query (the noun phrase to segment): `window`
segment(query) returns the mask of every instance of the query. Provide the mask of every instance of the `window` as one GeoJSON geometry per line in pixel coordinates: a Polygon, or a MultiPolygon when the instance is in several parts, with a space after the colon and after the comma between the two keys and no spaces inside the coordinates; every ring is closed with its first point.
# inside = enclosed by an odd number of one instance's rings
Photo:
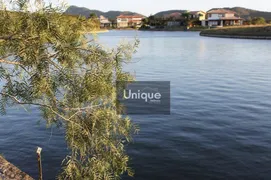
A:
{"type": "Polygon", "coordinates": [[[212,14],[208,14],[208,17],[212,17],[212,14]]]}

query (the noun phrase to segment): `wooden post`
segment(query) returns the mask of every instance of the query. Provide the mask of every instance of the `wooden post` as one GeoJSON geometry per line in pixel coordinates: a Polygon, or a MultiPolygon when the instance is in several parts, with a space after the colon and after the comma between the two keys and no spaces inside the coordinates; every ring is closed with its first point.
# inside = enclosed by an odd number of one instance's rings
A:
{"type": "Polygon", "coordinates": [[[39,174],[39,180],[43,180],[42,173],[42,169],[41,154],[42,148],[38,147],[37,149],[37,153],[36,151],[38,160],[39,174]]]}

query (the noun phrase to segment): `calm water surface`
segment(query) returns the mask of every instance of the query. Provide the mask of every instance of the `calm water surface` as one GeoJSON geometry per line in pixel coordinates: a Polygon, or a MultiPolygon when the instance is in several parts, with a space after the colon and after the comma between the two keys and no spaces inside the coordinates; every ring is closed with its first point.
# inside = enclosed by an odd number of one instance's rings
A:
{"type": "MultiPolygon", "coordinates": [[[[135,171],[135,179],[144,180],[212,179],[271,179],[271,58],[270,54],[271,46],[271,41],[257,40],[222,39],[202,37],[196,32],[147,32],[125,31],[112,31],[108,33],[100,34],[98,40],[109,47],[116,45],[122,39],[133,40],[136,35],[140,40],[140,47],[131,64],[124,68],[136,75],[137,80],[154,81],[171,81],[171,88],[172,100],[170,116],[132,116],[134,122],[140,125],[141,130],[127,150],[132,159],[131,164],[135,171]]],[[[42,121],[38,110],[33,109],[28,113],[19,108],[9,108],[8,115],[0,118],[0,153],[16,165],[37,179],[38,175],[35,151],[37,145],[43,147],[43,158],[44,178],[49,180],[54,178],[60,170],[61,163],[67,152],[64,139],[63,131],[56,128],[47,129],[42,121]]]]}

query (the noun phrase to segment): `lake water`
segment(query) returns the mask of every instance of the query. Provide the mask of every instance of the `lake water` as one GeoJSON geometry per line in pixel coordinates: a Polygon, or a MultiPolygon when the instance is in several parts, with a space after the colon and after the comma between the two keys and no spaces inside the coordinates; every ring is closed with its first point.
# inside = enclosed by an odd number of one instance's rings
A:
{"type": "MultiPolygon", "coordinates": [[[[135,171],[135,179],[142,180],[147,180],[212,179],[271,179],[271,50],[271,41],[263,40],[247,40],[200,37],[198,32],[147,32],[125,31],[112,31],[108,33],[100,34],[97,39],[108,46],[114,46],[122,39],[133,40],[136,35],[140,40],[140,47],[131,64],[124,68],[136,75],[137,80],[152,81],[171,81],[171,116],[156,115],[132,116],[133,121],[139,125],[141,130],[139,134],[135,136],[134,143],[129,145],[127,150],[132,159],[131,164],[135,171]]],[[[34,109],[29,113],[25,112],[20,108],[10,108],[7,116],[0,117],[0,152],[10,161],[37,179],[38,174],[35,150],[37,145],[43,147],[43,157],[44,179],[54,179],[60,169],[60,165],[67,151],[62,130],[54,128],[46,129],[43,121],[37,123],[40,119],[38,111],[34,109]]],[[[133,179],[125,177],[123,179],[133,179]]]]}

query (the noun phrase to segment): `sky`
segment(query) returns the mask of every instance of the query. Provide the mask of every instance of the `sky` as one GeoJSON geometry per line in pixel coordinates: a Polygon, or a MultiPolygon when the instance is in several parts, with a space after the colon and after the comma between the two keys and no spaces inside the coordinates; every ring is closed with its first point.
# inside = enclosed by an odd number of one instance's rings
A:
{"type": "Polygon", "coordinates": [[[177,9],[184,10],[200,10],[207,11],[212,8],[233,7],[239,6],[251,9],[259,10],[264,11],[271,11],[271,0],[64,0],[70,5],[74,5],[91,9],[94,9],[106,12],[110,10],[129,11],[140,13],[144,15],[149,16],[150,14],[154,14],[160,11],[177,9]]]}

